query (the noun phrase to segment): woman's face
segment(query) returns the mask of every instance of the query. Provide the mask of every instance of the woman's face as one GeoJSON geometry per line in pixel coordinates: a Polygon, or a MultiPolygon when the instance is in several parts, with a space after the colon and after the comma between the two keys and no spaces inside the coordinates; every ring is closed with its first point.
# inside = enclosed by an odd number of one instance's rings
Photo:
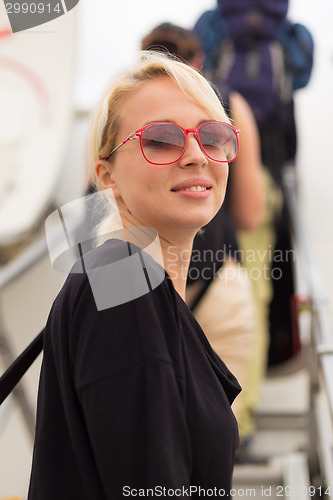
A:
{"type": "MultiPolygon", "coordinates": [[[[131,224],[152,227],[163,237],[170,240],[178,231],[184,231],[194,235],[197,230],[211,220],[220,208],[224,198],[228,174],[228,164],[213,162],[202,152],[194,134],[190,132],[184,156],[175,163],[167,165],[153,165],[146,161],[141,152],[139,138],[129,141],[118,149],[112,163],[107,164],[108,171],[101,175],[102,169],[96,169],[104,187],[112,187],[122,218],[131,224]],[[193,186],[210,187],[204,191],[196,192],[182,189],[193,186]]],[[[200,106],[189,99],[169,77],[161,77],[145,84],[126,99],[120,114],[120,127],[116,143],[119,144],[133,132],[152,122],[171,121],[186,129],[198,127],[203,121],[209,121],[211,118],[200,106]]]]}

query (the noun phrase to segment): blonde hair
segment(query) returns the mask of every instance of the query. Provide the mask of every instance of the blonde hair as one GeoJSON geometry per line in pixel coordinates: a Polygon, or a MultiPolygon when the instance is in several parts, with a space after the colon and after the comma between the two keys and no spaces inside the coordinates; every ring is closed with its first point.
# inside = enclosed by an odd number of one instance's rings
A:
{"type": "MultiPolygon", "coordinates": [[[[111,81],[99,102],[92,116],[89,138],[88,155],[90,180],[99,190],[100,186],[94,168],[96,161],[104,158],[117,146],[116,141],[117,135],[120,125],[120,109],[126,98],[134,91],[146,83],[160,77],[170,77],[186,95],[205,110],[210,119],[228,122],[230,121],[215,92],[207,80],[195,70],[188,65],[178,60],[177,58],[151,51],[141,51],[131,67],[111,81]]],[[[112,155],[110,161],[114,160],[112,155]]]]}

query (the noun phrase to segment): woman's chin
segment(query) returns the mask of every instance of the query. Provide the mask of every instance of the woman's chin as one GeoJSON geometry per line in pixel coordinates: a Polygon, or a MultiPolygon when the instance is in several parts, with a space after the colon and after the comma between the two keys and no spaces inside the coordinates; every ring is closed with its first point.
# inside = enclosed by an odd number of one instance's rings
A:
{"type": "Polygon", "coordinates": [[[175,221],[173,226],[175,231],[177,226],[183,231],[187,231],[195,235],[198,231],[200,229],[204,226],[208,224],[215,214],[212,216],[205,216],[201,213],[196,215],[193,214],[188,217],[180,217],[175,221]]]}
{"type": "Polygon", "coordinates": [[[188,215],[186,223],[188,223],[190,228],[197,229],[197,230],[206,225],[214,218],[218,210],[203,210],[199,211],[193,212],[189,214],[188,215]]]}

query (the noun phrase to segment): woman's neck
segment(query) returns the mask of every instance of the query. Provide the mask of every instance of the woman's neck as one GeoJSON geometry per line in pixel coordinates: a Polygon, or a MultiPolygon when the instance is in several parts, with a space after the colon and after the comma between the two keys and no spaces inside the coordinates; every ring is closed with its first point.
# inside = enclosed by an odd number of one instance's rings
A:
{"type": "Polygon", "coordinates": [[[167,241],[160,237],[160,240],[163,257],[164,267],[170,277],[177,292],[183,299],[185,302],[185,294],[187,278],[193,243],[193,238],[190,238],[186,241],[182,241],[181,243],[175,241],[171,242],[167,241]]]}
{"type": "Polygon", "coordinates": [[[173,283],[174,287],[181,297],[185,300],[185,293],[187,278],[193,243],[196,232],[193,228],[190,230],[179,229],[178,232],[175,227],[165,227],[160,231],[144,226],[127,211],[121,213],[123,227],[125,231],[126,240],[134,243],[152,256],[154,260],[160,264],[167,272],[173,283]]]}
{"type": "Polygon", "coordinates": [[[185,293],[188,270],[191,256],[193,241],[193,235],[176,239],[173,233],[172,240],[162,236],[152,229],[144,226],[135,226],[124,224],[124,228],[123,237],[117,236],[134,244],[149,254],[159,264],[166,270],[173,283],[174,287],[181,297],[185,300],[185,293]]]}

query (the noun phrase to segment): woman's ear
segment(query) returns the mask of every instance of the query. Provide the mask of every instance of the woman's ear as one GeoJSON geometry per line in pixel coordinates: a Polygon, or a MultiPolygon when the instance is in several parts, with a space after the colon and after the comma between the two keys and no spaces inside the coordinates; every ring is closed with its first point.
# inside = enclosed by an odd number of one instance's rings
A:
{"type": "Polygon", "coordinates": [[[119,193],[115,179],[113,169],[109,162],[105,160],[98,160],[95,164],[95,171],[101,185],[103,189],[107,189],[111,188],[116,199],[119,195],[119,193]]]}

